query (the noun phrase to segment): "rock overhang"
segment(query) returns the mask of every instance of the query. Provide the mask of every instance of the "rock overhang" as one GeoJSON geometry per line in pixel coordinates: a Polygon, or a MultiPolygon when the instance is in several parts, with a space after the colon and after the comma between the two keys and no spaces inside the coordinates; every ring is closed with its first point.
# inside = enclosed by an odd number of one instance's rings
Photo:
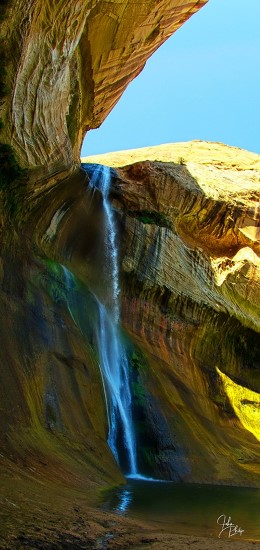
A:
{"type": "Polygon", "coordinates": [[[208,0],[163,0],[158,4],[157,0],[93,1],[79,0],[59,1],[54,3],[49,0],[31,3],[20,0],[9,0],[2,15],[1,39],[5,52],[1,113],[2,121],[1,142],[11,145],[20,165],[35,171],[35,179],[42,179],[79,165],[79,158],[82,141],[87,130],[100,126],[118,100],[129,83],[138,75],[153,52],[193,14],[206,4],[208,0]]]}

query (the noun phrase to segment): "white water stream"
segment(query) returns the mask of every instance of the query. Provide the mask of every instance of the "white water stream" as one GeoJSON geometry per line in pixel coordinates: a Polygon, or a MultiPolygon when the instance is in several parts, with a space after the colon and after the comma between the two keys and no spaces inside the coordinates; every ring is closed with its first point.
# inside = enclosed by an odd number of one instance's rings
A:
{"type": "Polygon", "coordinates": [[[108,443],[118,463],[120,463],[120,454],[119,450],[123,448],[128,462],[128,474],[134,477],[138,475],[136,455],[136,446],[132,414],[132,403],[128,361],[126,351],[120,337],[119,324],[120,313],[119,300],[120,288],[119,284],[118,255],[116,227],[113,210],[109,201],[109,195],[111,176],[110,168],[102,165],[96,167],[90,182],[91,187],[98,188],[103,197],[104,219],[104,251],[106,282],[106,290],[109,306],[105,306],[98,301],[99,315],[98,342],[101,373],[105,395],[109,426],[108,443]]]}

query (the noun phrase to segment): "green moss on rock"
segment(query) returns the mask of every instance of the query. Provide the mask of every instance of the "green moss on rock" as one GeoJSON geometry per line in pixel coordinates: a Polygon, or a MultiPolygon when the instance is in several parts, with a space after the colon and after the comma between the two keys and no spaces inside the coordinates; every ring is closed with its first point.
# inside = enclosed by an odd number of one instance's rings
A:
{"type": "Polygon", "coordinates": [[[163,214],[159,212],[155,211],[143,210],[134,210],[129,212],[128,211],[128,215],[137,219],[143,223],[146,224],[154,224],[160,227],[165,227],[171,229],[172,229],[172,224],[170,220],[163,214]]]}

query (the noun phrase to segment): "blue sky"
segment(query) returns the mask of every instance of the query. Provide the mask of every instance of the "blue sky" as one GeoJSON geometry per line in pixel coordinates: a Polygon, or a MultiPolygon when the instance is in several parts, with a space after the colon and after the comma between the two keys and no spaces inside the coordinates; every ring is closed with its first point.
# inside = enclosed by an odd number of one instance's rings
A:
{"type": "Polygon", "coordinates": [[[84,140],[82,156],[106,152],[195,139],[218,141],[260,153],[260,0],[209,0],[208,4],[183,25],[148,61],[142,73],[130,84],[118,103],[99,129],[90,131],[84,140]]]}

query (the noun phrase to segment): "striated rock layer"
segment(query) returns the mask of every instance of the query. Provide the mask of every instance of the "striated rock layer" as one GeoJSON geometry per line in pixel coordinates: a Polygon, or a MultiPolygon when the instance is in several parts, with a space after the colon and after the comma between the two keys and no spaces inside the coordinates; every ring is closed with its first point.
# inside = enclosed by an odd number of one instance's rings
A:
{"type": "Polygon", "coordinates": [[[44,178],[66,170],[72,170],[75,164],[79,166],[79,153],[86,130],[99,126],[114,106],[129,83],[138,75],[153,52],[196,11],[206,4],[207,0],[148,0],[135,2],[131,0],[115,1],[96,0],[42,1],[6,0],[0,8],[1,26],[1,118],[1,142],[11,145],[21,166],[35,171],[31,175],[32,180],[44,178]]]}
{"type": "MultiPolygon", "coordinates": [[[[140,370],[138,379],[156,399],[170,427],[172,444],[161,442],[154,466],[160,470],[161,464],[174,460],[174,453],[168,454],[175,441],[175,472],[182,479],[202,482],[236,484],[259,484],[260,398],[259,358],[260,306],[260,261],[259,257],[260,217],[260,162],[259,155],[215,143],[192,142],[92,157],[87,160],[118,166],[130,160],[136,163],[117,169],[113,187],[113,202],[119,213],[122,233],[121,265],[122,269],[122,311],[125,326],[144,354],[149,365],[148,370],[140,370]]],[[[152,403],[148,401],[144,405],[149,418],[152,403]]],[[[157,433],[162,428],[159,422],[157,433]]],[[[161,436],[155,433],[158,442],[161,436]]]]}
{"type": "Polygon", "coordinates": [[[0,190],[0,329],[1,333],[0,368],[0,451],[1,505],[0,538],[6,538],[6,547],[20,548],[23,539],[14,539],[12,529],[23,530],[24,523],[39,525],[37,514],[46,514],[48,531],[51,525],[49,508],[56,511],[56,522],[63,530],[67,528],[63,519],[75,502],[95,499],[99,485],[123,482],[123,477],[106,443],[107,421],[95,339],[95,327],[97,316],[95,301],[84,283],[95,281],[95,259],[100,237],[101,206],[99,200],[86,194],[87,179],[80,169],[79,151],[86,131],[99,126],[118,100],[128,84],[142,69],[149,56],[188,18],[205,4],[207,0],[150,0],[146,1],[62,0],[3,0],[0,7],[0,190]],[[67,266],[79,277],[74,280],[63,266],[67,266]]]}
{"type": "MultiPolygon", "coordinates": [[[[88,177],[80,169],[79,152],[86,130],[99,126],[118,100],[129,82],[141,71],[147,59],[185,20],[203,6],[207,0],[114,1],[77,0],[39,1],[5,0],[0,7],[1,32],[0,119],[0,303],[0,416],[1,537],[4,549],[24,546],[93,547],[109,544],[112,529],[121,534],[112,516],[107,524],[103,514],[91,515],[86,504],[97,504],[99,487],[125,481],[107,445],[107,420],[96,346],[97,306],[92,292],[102,293],[99,245],[101,241],[102,209],[100,194],[87,191],[88,177]],[[85,538],[86,516],[89,538],[85,538]],[[36,535],[35,530],[44,526],[43,532],[36,535]]],[[[168,479],[192,481],[258,485],[259,461],[259,156],[214,144],[192,143],[127,153],[104,161],[113,166],[136,163],[113,172],[113,198],[121,231],[122,312],[125,330],[132,338],[131,355],[136,426],[142,467],[168,479]]],[[[126,540],[115,540],[115,547],[126,548],[126,540]]]]}
{"type": "MultiPolygon", "coordinates": [[[[259,196],[259,156],[222,145],[196,142],[152,149],[156,161],[146,160],[112,171],[113,184],[111,195],[118,217],[121,251],[121,307],[126,333],[133,338],[128,350],[131,361],[135,424],[138,437],[138,456],[141,470],[167,479],[257,486],[259,482],[259,324],[259,219],[257,203],[259,196]]],[[[76,548],[87,544],[93,549],[107,533],[122,533],[123,527],[89,509],[89,505],[97,505],[100,488],[125,481],[107,445],[107,420],[96,345],[98,316],[93,291],[100,297],[104,283],[100,252],[102,239],[103,208],[100,193],[89,188],[86,172],[79,171],[56,184],[51,179],[44,189],[39,185],[29,194],[22,187],[12,186],[13,194],[3,196],[3,223],[0,271],[0,327],[1,331],[0,390],[0,455],[1,503],[0,539],[4,539],[3,548],[21,548],[21,540],[27,546],[70,543],[76,548]],[[36,534],[34,525],[43,530],[36,534]]],[[[128,542],[115,539],[115,547],[127,548],[128,542]]],[[[132,162],[144,153],[138,150],[132,162]]]]}

